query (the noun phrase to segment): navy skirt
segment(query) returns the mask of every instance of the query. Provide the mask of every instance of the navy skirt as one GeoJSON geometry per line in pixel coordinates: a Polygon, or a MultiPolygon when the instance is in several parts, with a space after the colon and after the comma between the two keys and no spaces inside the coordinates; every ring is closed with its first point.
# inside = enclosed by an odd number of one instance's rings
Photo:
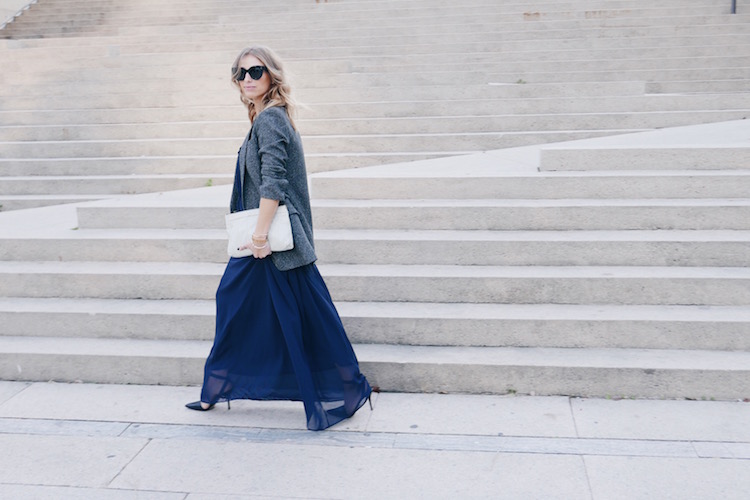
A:
{"type": "Polygon", "coordinates": [[[216,332],[213,347],[206,362],[201,401],[213,404],[219,401],[238,399],[303,401],[309,430],[321,430],[353,415],[366,401],[372,390],[366,378],[360,373],[357,359],[326,286],[314,263],[288,271],[278,271],[270,258],[261,259],[247,258],[230,258],[216,294],[216,332]]]}

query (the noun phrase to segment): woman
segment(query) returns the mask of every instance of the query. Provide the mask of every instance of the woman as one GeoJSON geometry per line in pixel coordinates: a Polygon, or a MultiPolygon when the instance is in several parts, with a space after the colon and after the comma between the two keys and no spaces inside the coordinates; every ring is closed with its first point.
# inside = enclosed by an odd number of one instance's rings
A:
{"type": "Polygon", "coordinates": [[[353,415],[370,397],[372,389],[359,369],[357,360],[326,286],[315,265],[312,220],[302,144],[293,119],[294,105],[281,63],[269,48],[257,46],[242,50],[232,67],[232,82],[239,88],[241,101],[246,105],[252,127],[239,151],[230,211],[261,208],[253,239],[240,248],[252,250],[252,257],[230,259],[216,294],[217,312],[214,345],[206,362],[201,400],[187,404],[188,408],[201,411],[211,410],[216,402],[240,399],[303,401],[309,430],[321,430],[353,415]],[[295,242],[292,250],[272,253],[267,238],[270,223],[280,203],[287,206],[295,242]]]}

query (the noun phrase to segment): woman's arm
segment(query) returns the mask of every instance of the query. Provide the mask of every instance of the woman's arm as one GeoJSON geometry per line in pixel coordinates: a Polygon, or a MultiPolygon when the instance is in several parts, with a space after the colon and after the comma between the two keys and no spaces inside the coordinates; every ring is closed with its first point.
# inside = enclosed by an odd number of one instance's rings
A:
{"type": "Polygon", "coordinates": [[[244,248],[250,248],[255,258],[263,258],[271,254],[270,246],[267,239],[268,232],[272,221],[281,200],[285,199],[285,195],[288,184],[286,166],[288,160],[287,151],[289,128],[288,121],[284,110],[280,108],[269,108],[258,115],[253,126],[258,141],[261,179],[260,192],[259,217],[252,241],[247,244],[244,248]]]}
{"type": "Polygon", "coordinates": [[[256,227],[252,237],[252,241],[240,247],[241,250],[250,248],[255,258],[262,258],[266,257],[272,253],[270,247],[268,240],[268,234],[271,223],[279,205],[279,201],[266,198],[261,198],[260,202],[258,219],[256,227]]]}

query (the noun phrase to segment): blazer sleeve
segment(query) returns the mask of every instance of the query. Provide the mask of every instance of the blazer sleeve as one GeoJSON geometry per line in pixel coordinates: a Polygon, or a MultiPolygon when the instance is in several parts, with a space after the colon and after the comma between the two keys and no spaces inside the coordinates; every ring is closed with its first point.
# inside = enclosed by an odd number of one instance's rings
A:
{"type": "Polygon", "coordinates": [[[260,196],[269,199],[284,201],[288,185],[287,171],[289,135],[290,126],[284,108],[272,107],[261,112],[257,117],[253,126],[257,136],[261,172],[260,196]]]}

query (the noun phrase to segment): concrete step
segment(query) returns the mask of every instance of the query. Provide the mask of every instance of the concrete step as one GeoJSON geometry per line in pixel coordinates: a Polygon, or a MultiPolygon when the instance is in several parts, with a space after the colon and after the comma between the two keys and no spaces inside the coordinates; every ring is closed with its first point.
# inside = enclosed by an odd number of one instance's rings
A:
{"type": "Polygon", "coordinates": [[[750,199],[740,198],[723,200],[611,199],[602,200],[580,199],[550,200],[499,200],[495,199],[455,200],[314,200],[313,207],[318,229],[410,229],[417,223],[421,229],[491,230],[582,230],[711,229],[750,229],[750,199]]]}
{"type": "Polygon", "coordinates": [[[732,79],[728,80],[683,81],[659,82],[646,82],[646,93],[660,93],[664,94],[673,93],[697,93],[740,92],[744,92],[750,89],[750,79],[732,79]]]}
{"type": "MultiPolygon", "coordinates": [[[[705,36],[746,33],[746,16],[682,16],[667,18],[655,18],[645,22],[641,19],[573,21],[554,21],[529,23],[528,21],[504,22],[502,40],[527,40],[574,39],[597,38],[705,36]]],[[[202,25],[162,26],[158,30],[164,33],[161,42],[171,39],[194,37],[199,39],[208,35],[215,39],[216,25],[206,24],[202,25]]],[[[431,26],[439,35],[443,25],[456,21],[464,30],[496,30],[500,22],[479,16],[473,18],[449,19],[434,22],[418,21],[422,26],[431,26]]],[[[344,57],[347,36],[353,35],[345,30],[356,30],[350,22],[343,21],[334,26],[329,25],[326,30],[336,32],[343,41],[337,50],[331,52],[330,57],[344,57]]],[[[426,44],[416,47],[434,53],[435,49],[446,50],[451,53],[458,51],[476,51],[477,42],[469,42],[461,44],[442,45],[437,36],[434,45],[426,44]]],[[[391,30],[396,33],[408,32],[415,23],[414,19],[403,19],[383,24],[376,29],[382,33],[391,30]]],[[[311,43],[309,51],[301,49],[302,45],[293,41],[293,44],[273,43],[282,52],[292,48],[296,49],[292,54],[296,57],[314,57],[314,50],[321,50],[311,43]]],[[[234,40],[246,40],[246,25],[221,26],[223,37],[234,40]]],[[[285,20],[278,23],[278,37],[289,36],[290,31],[306,32],[310,25],[300,26],[285,20]]],[[[123,27],[118,30],[119,35],[130,36],[153,35],[150,28],[123,27]]],[[[373,39],[369,46],[359,45],[350,45],[352,55],[374,54],[373,47],[380,45],[373,39]]],[[[490,51],[500,50],[498,42],[485,46],[490,51]]],[[[382,46],[385,55],[396,54],[389,46],[382,46]]],[[[267,37],[258,39],[267,43],[278,41],[267,37]]]]}
{"type": "MultiPolygon", "coordinates": [[[[378,118],[302,119],[296,122],[302,136],[321,135],[369,134],[387,131],[394,134],[435,133],[477,133],[493,131],[502,132],[572,130],[659,128],[741,119],[750,115],[750,108],[734,110],[691,112],[674,111],[639,113],[578,113],[477,116],[389,117],[378,118]]],[[[95,124],[73,125],[63,124],[0,126],[0,141],[56,141],[158,139],[189,137],[196,138],[243,137],[250,126],[247,120],[232,121],[199,121],[159,123],[95,124]]]]}
{"type": "MultiPolygon", "coordinates": [[[[290,30],[304,29],[311,18],[331,29],[349,28],[354,24],[371,23],[376,26],[409,26],[417,22],[443,24],[447,22],[464,25],[475,23],[487,23],[520,25],[529,30],[548,28],[555,29],[588,28],[602,26],[659,26],[667,24],[714,24],[722,21],[728,24],[745,22],[743,14],[727,17],[728,8],[708,7],[692,7],[688,13],[684,8],[614,9],[587,11],[530,12],[526,9],[510,13],[500,12],[490,6],[484,9],[469,9],[453,6],[444,7],[437,11],[421,8],[401,8],[376,11],[361,10],[356,12],[314,13],[292,10],[275,19],[268,19],[264,28],[277,30],[286,24],[290,30]]],[[[118,33],[128,35],[135,35],[153,32],[154,28],[170,28],[164,32],[189,34],[191,28],[198,32],[203,29],[220,25],[226,33],[236,33],[255,20],[252,16],[233,13],[226,17],[181,15],[173,12],[151,17],[141,15],[136,11],[132,13],[107,13],[106,18],[100,14],[87,18],[85,14],[72,17],[58,16],[53,19],[37,19],[33,16],[21,16],[4,30],[3,36],[46,35],[64,35],[75,36],[92,32],[100,34],[118,33]]]]}
{"type": "MultiPolygon", "coordinates": [[[[750,230],[750,200],[746,198],[732,199],[575,199],[553,200],[538,199],[408,200],[312,200],[316,229],[412,229],[416,223],[423,230],[651,230],[658,229],[681,230],[750,230]]],[[[173,206],[156,204],[147,200],[118,200],[95,203],[78,207],[79,224],[83,228],[151,228],[180,229],[221,228],[226,206],[225,200],[205,206],[183,205],[177,203],[173,206]]]]}
{"type": "MultiPolygon", "coordinates": [[[[316,234],[316,252],[322,264],[415,265],[555,266],[578,265],[611,266],[689,266],[704,267],[717,266],[750,267],[750,231],[521,231],[319,230],[316,234]]],[[[1,238],[5,261],[77,261],[226,262],[226,232],[222,229],[190,230],[136,229],[124,230],[66,229],[35,236],[22,231],[1,238]]]]}
{"type": "Polygon", "coordinates": [[[750,165],[750,139],[746,145],[737,144],[725,147],[696,144],[669,148],[661,146],[632,148],[570,149],[550,149],[542,151],[542,169],[553,171],[569,170],[630,169],[656,169],[660,170],[673,169],[747,169],[750,165]]]}
{"type": "MultiPolygon", "coordinates": [[[[299,29],[290,29],[293,25],[288,21],[270,21],[254,32],[254,39],[262,43],[269,43],[283,50],[308,47],[317,48],[334,41],[343,47],[346,40],[352,40],[352,46],[368,44],[392,45],[387,41],[406,42],[413,45],[427,35],[436,38],[466,34],[469,40],[477,36],[493,36],[500,40],[510,40],[521,37],[537,43],[550,38],[548,31],[556,38],[581,41],[587,38],[584,34],[590,34],[599,39],[596,46],[628,35],[638,44],[638,39],[659,36],[684,38],[688,40],[709,35],[725,36],[743,33],[746,16],[721,16],[719,23],[714,16],[709,23],[705,17],[681,17],[678,21],[660,18],[654,22],[632,19],[629,26],[617,26],[610,23],[557,23],[552,29],[548,23],[523,21],[503,24],[503,29],[498,28],[499,24],[489,20],[481,20],[471,23],[465,23],[423,18],[407,26],[372,19],[367,23],[340,25],[333,29],[325,24],[308,23],[299,29]],[[720,24],[725,27],[723,32],[716,29],[720,24]],[[577,29],[564,29],[574,25],[577,29]],[[305,45],[305,35],[309,43],[305,45]]],[[[233,50],[247,41],[235,25],[217,31],[215,23],[190,26],[191,34],[187,39],[181,27],[162,27],[157,30],[149,29],[136,33],[129,27],[123,29],[115,36],[102,36],[88,35],[80,38],[36,39],[6,40],[0,47],[19,48],[98,46],[116,44],[133,48],[122,53],[139,53],[158,52],[172,46],[178,47],[180,51],[228,48],[224,43],[232,43],[233,50]]]]}
{"type": "Polygon", "coordinates": [[[112,195],[98,194],[83,195],[66,193],[68,194],[46,195],[0,195],[0,211],[5,211],[29,209],[42,207],[76,203],[106,199],[112,195]]]}
{"type": "MultiPolygon", "coordinates": [[[[356,27],[346,31],[306,30],[308,39],[289,33],[258,35],[266,44],[281,47],[293,73],[298,74],[303,71],[318,72],[324,68],[353,69],[377,66],[375,57],[357,57],[326,59],[317,58],[301,59],[296,57],[296,51],[316,48],[322,51],[330,48],[339,50],[349,41],[350,45],[367,46],[417,46],[420,52],[429,49],[425,44],[436,42],[436,30],[440,31],[438,44],[455,43],[455,48],[444,56],[449,62],[462,64],[484,61],[496,62],[501,56],[509,61],[528,61],[604,59],[609,51],[614,59],[629,59],[639,53],[647,53],[649,58],[685,57],[691,54],[698,56],[747,55],[747,48],[741,45],[748,35],[738,26],[730,26],[721,34],[700,34],[702,26],[695,26],[695,32],[656,36],[646,35],[637,37],[629,36],[627,41],[607,34],[599,37],[594,46],[578,33],[570,33],[570,37],[564,39],[565,32],[557,31],[558,38],[535,38],[536,33],[502,30],[492,25],[475,25],[465,29],[455,26],[433,26],[421,24],[409,27],[408,32],[375,27],[356,27]],[[493,44],[504,42],[502,50],[458,53],[463,44],[481,42],[493,44]]],[[[189,52],[201,59],[206,52],[215,56],[209,63],[231,58],[245,40],[238,36],[211,33],[206,35],[194,34],[187,41],[185,37],[165,35],[157,36],[86,38],[86,45],[75,39],[7,40],[0,42],[1,53],[4,61],[17,62],[23,53],[36,56],[29,63],[31,68],[42,68],[44,62],[64,71],[70,71],[63,63],[76,61],[79,66],[94,69],[97,57],[100,67],[165,53],[181,56],[189,52]],[[57,58],[49,53],[53,48],[57,58]]],[[[392,54],[382,58],[383,65],[423,65],[439,62],[436,53],[412,53],[410,49],[398,57],[392,54]]]]}
{"type": "MultiPolygon", "coordinates": [[[[311,176],[310,183],[313,195],[319,199],[472,199],[555,199],[576,198],[581,199],[634,198],[638,199],[659,198],[665,199],[744,198],[750,191],[750,172],[742,169],[726,170],[692,170],[554,171],[515,170],[503,163],[505,150],[500,150],[495,160],[484,160],[476,155],[464,156],[460,162],[464,170],[436,169],[435,160],[429,162],[411,162],[407,174],[403,164],[386,167],[366,167],[352,171],[321,172],[311,176]],[[469,167],[479,161],[487,161],[488,167],[480,171],[470,171],[469,167]]],[[[446,158],[439,161],[446,165],[455,159],[446,158]]]]}
{"type": "MultiPolygon", "coordinates": [[[[332,34],[324,30],[308,30],[312,34],[306,38],[295,38],[286,32],[276,38],[263,37],[264,43],[281,47],[290,69],[295,73],[331,67],[355,70],[361,66],[404,64],[408,65],[433,64],[443,62],[462,63],[504,60],[519,61],[605,59],[608,54],[614,59],[631,58],[635,54],[646,52],[652,57],[684,57],[688,55],[705,56],[726,54],[747,55],[748,34],[731,26],[720,34],[700,35],[701,27],[695,25],[695,31],[669,35],[612,38],[606,30],[597,34],[597,46],[592,46],[589,40],[574,32],[567,38],[535,38],[515,39],[526,33],[500,30],[495,26],[472,25],[471,31],[457,29],[453,31],[446,30],[449,26],[442,26],[441,40],[450,39],[460,48],[462,42],[473,37],[488,38],[485,42],[497,45],[496,41],[503,41],[502,46],[492,50],[488,47],[481,51],[458,53],[454,50],[441,54],[423,52],[428,47],[419,47],[419,53],[409,50],[398,55],[333,57],[323,60],[316,58],[308,60],[298,58],[296,52],[312,46],[324,51],[329,47],[340,51],[347,41],[361,37],[372,36],[371,45],[390,45],[400,40],[406,45],[412,45],[422,37],[435,36],[435,27],[421,24],[410,28],[407,34],[385,34],[381,28],[359,26],[346,33],[332,34]]],[[[156,36],[88,38],[0,40],[0,57],[9,63],[24,60],[35,68],[42,68],[49,64],[60,69],[65,77],[74,61],[85,80],[103,67],[118,64],[119,57],[167,52],[171,54],[213,52],[227,55],[228,60],[246,42],[242,36],[228,36],[214,32],[203,36],[194,33],[187,41],[184,36],[160,35],[156,36]]]]}
{"type": "MultiPolygon", "coordinates": [[[[264,10],[264,14],[275,17],[277,15],[290,16],[293,21],[308,15],[314,15],[325,20],[345,19],[361,19],[363,15],[370,19],[387,19],[392,15],[405,16],[441,17],[466,13],[466,9],[461,9],[454,5],[414,4],[384,4],[373,6],[346,4],[333,6],[325,10],[310,4],[274,9],[264,10]]],[[[641,5],[622,7],[608,5],[606,10],[595,11],[589,10],[584,6],[572,2],[568,4],[559,4],[543,5],[538,12],[529,12],[527,8],[517,4],[504,7],[500,9],[490,3],[469,4],[471,12],[484,12],[500,13],[515,19],[520,15],[529,20],[562,19],[588,19],[644,16],[642,17],[684,15],[686,9],[673,6],[645,7],[641,5]]],[[[221,23],[230,22],[236,23],[249,22],[254,18],[246,14],[233,14],[231,8],[218,6],[212,9],[207,6],[198,8],[190,7],[177,11],[169,9],[148,7],[123,9],[108,5],[100,7],[107,14],[106,19],[119,23],[138,20],[139,15],[150,18],[154,22],[169,22],[192,19],[199,21],[214,22],[217,18],[221,23]]],[[[41,22],[59,22],[66,19],[59,14],[68,14],[71,20],[76,19],[95,21],[101,20],[102,13],[89,7],[68,6],[64,9],[46,5],[40,8],[34,8],[25,19],[41,22]]],[[[714,5],[690,5],[689,12],[694,15],[709,15],[719,13],[726,13],[727,9],[720,9],[714,5]]]]}
{"type": "MultiPolygon", "coordinates": [[[[619,81],[605,84],[587,82],[531,84],[502,84],[472,83],[464,86],[467,95],[477,94],[493,98],[565,97],[629,95],[635,96],[644,94],[644,83],[640,81],[619,81]]],[[[320,103],[362,101],[388,101],[397,96],[399,100],[431,100],[455,97],[455,93],[450,86],[444,85],[402,85],[362,87],[295,88],[294,96],[305,104],[320,103]]],[[[92,80],[81,82],[81,75],[71,75],[72,81],[61,81],[59,85],[47,91],[46,96],[67,96],[76,97],[89,94],[136,94],[149,88],[158,93],[169,92],[169,88],[179,86],[184,78],[177,77],[148,79],[139,71],[137,79],[127,80],[123,79],[114,83],[101,82],[102,75],[92,75],[92,80]]],[[[5,77],[4,96],[28,96],[43,91],[43,85],[11,84],[5,77]]],[[[236,93],[228,86],[225,78],[212,78],[204,80],[202,87],[205,92],[236,97],[236,93]]]]}
{"type": "MultiPolygon", "coordinates": [[[[584,349],[399,346],[354,344],[361,367],[371,381],[385,390],[402,392],[531,393],[538,395],[557,394],[606,397],[614,394],[619,397],[700,398],[708,394],[718,399],[733,399],[744,397],[750,388],[750,353],[719,351],[616,349],[584,349]]],[[[0,337],[0,378],[11,380],[188,385],[201,384],[203,364],[211,342],[117,339],[60,339],[41,337],[0,337]]]]}
{"type": "Polygon", "coordinates": [[[738,120],[718,124],[675,128],[610,138],[569,143],[564,145],[546,147],[541,149],[540,170],[597,170],[610,169],[619,170],[625,168],[632,170],[643,169],[746,169],[750,168],[750,121],[738,120]],[[708,130],[712,135],[706,136],[708,130]]]}
{"type": "MultiPolygon", "coordinates": [[[[393,0],[385,1],[375,5],[362,1],[355,1],[325,6],[301,0],[288,0],[283,6],[271,5],[264,12],[271,16],[284,15],[290,7],[300,11],[320,12],[334,10],[335,12],[362,11],[376,12],[396,8],[404,8],[403,3],[393,0]]],[[[256,4],[250,0],[233,2],[217,0],[208,7],[203,1],[180,1],[181,12],[187,13],[226,12],[233,13],[236,7],[249,7],[256,4]]],[[[97,0],[96,6],[115,12],[134,10],[134,7],[154,15],[161,13],[168,14],[174,11],[155,4],[137,0],[130,4],[124,5],[111,0],[97,0]]],[[[582,10],[599,6],[598,2],[563,0],[565,1],[545,0],[536,4],[537,8],[543,11],[582,10]]],[[[51,0],[44,4],[40,12],[57,11],[86,11],[91,9],[91,2],[68,0],[51,0]]],[[[501,12],[522,12],[526,10],[524,4],[517,1],[499,6],[485,0],[468,0],[464,5],[478,9],[494,7],[501,12]]],[[[651,4],[637,0],[611,0],[607,2],[608,9],[619,9],[648,8],[651,4]]],[[[716,4],[706,0],[689,0],[682,3],[667,0],[659,5],[663,8],[683,6],[698,7],[710,7],[716,4]]],[[[437,12],[449,6],[423,0],[416,0],[408,5],[412,7],[431,7],[437,12]]]]}
{"type": "MultiPolygon", "coordinates": [[[[382,102],[366,101],[312,103],[305,109],[301,109],[298,117],[320,119],[404,117],[409,116],[479,116],[513,114],[595,113],[615,112],[696,111],[742,110],[750,108],[750,92],[722,94],[674,95],[655,94],[639,96],[603,96],[559,98],[495,99],[481,97],[408,101],[391,100],[382,102]]],[[[51,99],[47,109],[39,110],[39,99],[28,99],[25,104],[17,101],[0,100],[7,107],[0,114],[4,125],[38,124],[46,117],[54,123],[103,123],[181,121],[204,120],[208,121],[227,120],[240,120],[244,118],[243,108],[238,102],[222,105],[171,107],[178,105],[173,95],[159,94],[138,97],[130,96],[90,96],[85,99],[51,99]],[[78,115],[69,121],[64,120],[72,114],[78,115]]]]}
{"type": "Polygon", "coordinates": [[[74,192],[80,195],[94,194],[99,195],[130,194],[195,188],[213,185],[233,183],[233,174],[184,174],[182,175],[132,175],[126,176],[110,175],[88,176],[46,176],[0,177],[2,195],[54,195],[74,192]]]}
{"type": "MultiPolygon", "coordinates": [[[[623,133],[644,131],[639,129],[525,131],[503,132],[391,134],[382,132],[372,134],[308,135],[301,138],[306,154],[356,154],[364,152],[371,154],[412,153],[430,153],[475,152],[533,144],[564,141],[623,133]]],[[[146,139],[51,141],[12,141],[0,142],[0,154],[8,159],[27,158],[82,158],[127,157],[200,156],[226,155],[235,153],[242,142],[242,136],[229,137],[146,139]]]]}
{"type": "MultiPolygon", "coordinates": [[[[0,159],[0,173],[10,176],[23,176],[30,173],[55,176],[72,175],[86,175],[95,176],[104,173],[115,175],[146,175],[156,173],[163,175],[200,173],[204,174],[221,175],[233,172],[236,156],[234,151],[229,154],[220,154],[196,156],[160,156],[69,158],[0,159]]],[[[400,152],[380,153],[360,152],[356,153],[306,154],[306,170],[310,173],[430,159],[474,153],[477,151],[422,151],[418,152],[400,152]]],[[[554,134],[547,137],[537,136],[538,141],[554,139],[554,134]]],[[[517,138],[529,140],[531,136],[517,138]]]]}
{"type": "MultiPolygon", "coordinates": [[[[687,267],[545,266],[539,267],[517,266],[355,265],[327,264],[320,267],[334,299],[341,301],[492,303],[511,304],[564,304],[697,305],[750,306],[750,269],[734,267],[687,267]]],[[[2,261],[0,265],[0,296],[31,297],[146,299],[212,299],[225,265],[212,263],[148,262],[45,262],[2,261]]]]}
{"type": "MultiPolygon", "coordinates": [[[[681,306],[617,306],[493,304],[461,304],[340,302],[336,304],[351,342],[399,345],[432,345],[455,346],[599,348],[745,350],[750,349],[750,316],[746,307],[681,306]]],[[[4,326],[0,336],[77,338],[168,340],[213,340],[215,324],[215,303],[211,300],[30,299],[9,297],[0,299],[0,320],[4,326]]]]}
{"type": "MultiPolygon", "coordinates": [[[[590,69],[585,67],[587,63],[575,61],[559,63],[557,68],[552,64],[509,63],[495,68],[490,67],[479,70],[459,71],[450,77],[452,85],[503,84],[529,83],[534,84],[547,84],[600,82],[609,84],[624,82],[660,82],[696,80],[728,79],[746,79],[750,65],[744,58],[715,58],[705,61],[697,60],[693,62],[688,58],[682,66],[674,68],[661,60],[653,60],[653,68],[643,67],[645,63],[637,62],[635,67],[618,69],[614,63],[610,69],[605,63],[593,62],[590,69]]],[[[108,93],[106,83],[97,84],[101,77],[91,80],[101,88],[92,95],[93,102],[112,107],[110,103],[127,102],[129,106],[204,105],[229,105],[237,101],[236,93],[224,79],[227,65],[212,70],[219,77],[210,79],[205,92],[198,93],[174,88],[170,91],[170,80],[153,79],[146,86],[150,94],[161,95],[175,94],[170,99],[157,104],[154,97],[129,90],[125,84],[117,84],[112,93],[108,93]]],[[[407,82],[416,87],[424,86],[429,87],[445,85],[446,73],[430,71],[420,72],[408,70],[400,71],[389,72],[325,74],[300,76],[299,87],[310,91],[317,89],[378,87],[389,88],[396,82],[407,82]]],[[[2,99],[3,107],[7,109],[25,109],[30,105],[32,95],[39,100],[38,106],[55,108],[60,98],[80,98],[91,95],[77,89],[74,83],[63,82],[49,95],[33,94],[22,96],[13,95],[17,90],[2,99]]],[[[199,69],[191,68],[191,74],[185,74],[184,78],[190,78],[199,69]]],[[[171,71],[170,76],[178,76],[179,72],[171,71]]],[[[450,91],[441,96],[450,99],[450,91]]],[[[499,93],[494,90],[489,96],[499,93]]]]}

